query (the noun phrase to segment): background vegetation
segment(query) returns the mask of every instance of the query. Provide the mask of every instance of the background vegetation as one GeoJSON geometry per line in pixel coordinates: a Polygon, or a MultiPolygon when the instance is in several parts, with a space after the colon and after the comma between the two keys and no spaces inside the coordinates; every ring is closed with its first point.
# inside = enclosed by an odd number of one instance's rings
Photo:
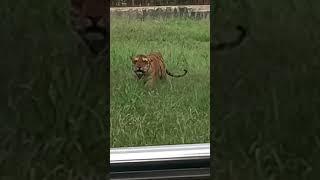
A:
{"type": "Polygon", "coordinates": [[[61,0],[49,1],[44,2],[39,0],[29,1],[20,0],[14,1],[5,0],[0,2],[2,18],[0,22],[1,68],[1,77],[3,81],[1,88],[3,100],[1,105],[7,109],[1,112],[0,125],[0,179],[73,179],[89,177],[106,177],[107,147],[107,122],[105,117],[106,111],[106,71],[104,66],[97,66],[92,62],[96,59],[91,57],[87,49],[76,35],[72,33],[68,20],[68,1],[61,0]]]}
{"type": "Polygon", "coordinates": [[[165,20],[161,19],[150,19],[143,21],[121,17],[111,17],[111,65],[111,143],[112,147],[126,146],[138,146],[167,144],[198,143],[209,142],[209,122],[210,82],[209,69],[210,65],[209,54],[210,32],[209,19],[197,21],[188,19],[177,18],[165,20]],[[147,91],[142,84],[138,84],[133,78],[130,56],[138,54],[146,54],[153,51],[157,51],[163,54],[168,69],[175,74],[181,74],[183,69],[187,69],[189,73],[185,76],[180,78],[173,78],[168,76],[168,82],[160,83],[155,91],[147,91]]]}
{"type": "Polygon", "coordinates": [[[319,59],[320,53],[319,49],[320,37],[319,25],[320,13],[315,7],[319,7],[315,1],[294,1],[290,0],[276,1],[263,0],[258,2],[225,0],[226,1],[216,1],[216,11],[213,26],[217,39],[221,40],[233,37],[233,27],[239,23],[248,29],[248,37],[242,46],[229,52],[219,52],[213,53],[214,68],[213,81],[214,108],[212,126],[213,145],[216,161],[214,171],[217,179],[253,179],[317,179],[320,171],[320,148],[319,144],[320,132],[319,110],[320,106],[320,94],[319,73],[320,68],[319,59]]]}

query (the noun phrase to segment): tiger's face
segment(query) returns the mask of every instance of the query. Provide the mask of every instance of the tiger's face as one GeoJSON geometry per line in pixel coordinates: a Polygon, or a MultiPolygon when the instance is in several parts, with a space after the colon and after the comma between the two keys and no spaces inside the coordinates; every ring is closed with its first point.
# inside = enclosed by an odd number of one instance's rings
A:
{"type": "Polygon", "coordinates": [[[77,32],[86,43],[89,47],[94,53],[98,53],[103,50],[106,46],[107,33],[106,29],[107,13],[107,5],[105,0],[71,0],[72,11],[71,12],[71,23],[76,32],[77,32]]]}
{"type": "Polygon", "coordinates": [[[138,55],[131,58],[133,66],[133,70],[138,79],[140,79],[144,76],[145,76],[149,73],[151,64],[150,65],[150,60],[144,55],[138,55]]]}

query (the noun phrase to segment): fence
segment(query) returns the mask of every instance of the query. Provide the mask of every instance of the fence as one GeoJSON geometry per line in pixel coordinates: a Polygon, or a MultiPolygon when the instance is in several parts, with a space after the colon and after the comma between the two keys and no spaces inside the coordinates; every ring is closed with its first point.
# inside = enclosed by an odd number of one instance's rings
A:
{"type": "Polygon", "coordinates": [[[183,5],[210,5],[210,0],[111,0],[111,7],[130,7],[149,6],[166,6],[183,5]]]}
{"type": "Polygon", "coordinates": [[[195,19],[204,19],[209,17],[210,15],[210,6],[208,5],[201,5],[203,6],[195,5],[189,5],[185,6],[158,6],[136,7],[115,7],[111,8],[111,16],[126,16],[130,18],[135,18],[143,20],[147,18],[157,18],[161,17],[167,19],[167,18],[178,17],[183,17],[195,19]]]}

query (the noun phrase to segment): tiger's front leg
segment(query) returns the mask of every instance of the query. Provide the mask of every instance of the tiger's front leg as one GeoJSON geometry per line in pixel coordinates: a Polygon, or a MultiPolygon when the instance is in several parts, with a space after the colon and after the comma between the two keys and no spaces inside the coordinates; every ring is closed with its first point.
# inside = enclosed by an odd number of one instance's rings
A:
{"type": "Polygon", "coordinates": [[[155,84],[157,80],[157,77],[155,72],[152,72],[152,74],[151,72],[146,80],[145,86],[151,89],[155,87],[155,84]]]}
{"type": "Polygon", "coordinates": [[[146,87],[152,89],[154,88],[155,84],[155,80],[152,78],[150,78],[146,81],[145,86],[146,87]]]}

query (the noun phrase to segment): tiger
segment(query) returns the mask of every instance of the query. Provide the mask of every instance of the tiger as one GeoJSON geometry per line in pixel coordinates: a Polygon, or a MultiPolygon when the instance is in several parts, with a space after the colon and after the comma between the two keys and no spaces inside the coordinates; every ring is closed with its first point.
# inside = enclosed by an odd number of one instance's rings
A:
{"type": "Polygon", "coordinates": [[[237,47],[242,44],[242,43],[246,38],[248,34],[246,30],[243,26],[239,25],[237,25],[236,28],[237,31],[239,31],[239,36],[235,40],[228,42],[224,42],[217,44],[213,45],[211,48],[212,51],[219,51],[230,50],[236,47],[237,47]]]}
{"type": "Polygon", "coordinates": [[[176,77],[176,78],[185,76],[188,72],[185,68],[183,74],[176,75],[167,70],[164,61],[162,54],[159,52],[152,52],[146,55],[141,54],[134,56],[131,57],[132,64],[132,68],[134,73],[134,77],[138,80],[141,80],[146,84],[144,85],[150,88],[154,88],[155,84],[158,80],[166,80],[166,75],[168,75],[172,77],[176,77]]]}
{"type": "Polygon", "coordinates": [[[76,32],[85,43],[85,44],[94,55],[97,55],[105,53],[107,46],[107,41],[109,33],[108,34],[107,23],[108,19],[107,2],[106,0],[71,0],[69,14],[70,18],[70,22],[72,30],[76,32]]]}

